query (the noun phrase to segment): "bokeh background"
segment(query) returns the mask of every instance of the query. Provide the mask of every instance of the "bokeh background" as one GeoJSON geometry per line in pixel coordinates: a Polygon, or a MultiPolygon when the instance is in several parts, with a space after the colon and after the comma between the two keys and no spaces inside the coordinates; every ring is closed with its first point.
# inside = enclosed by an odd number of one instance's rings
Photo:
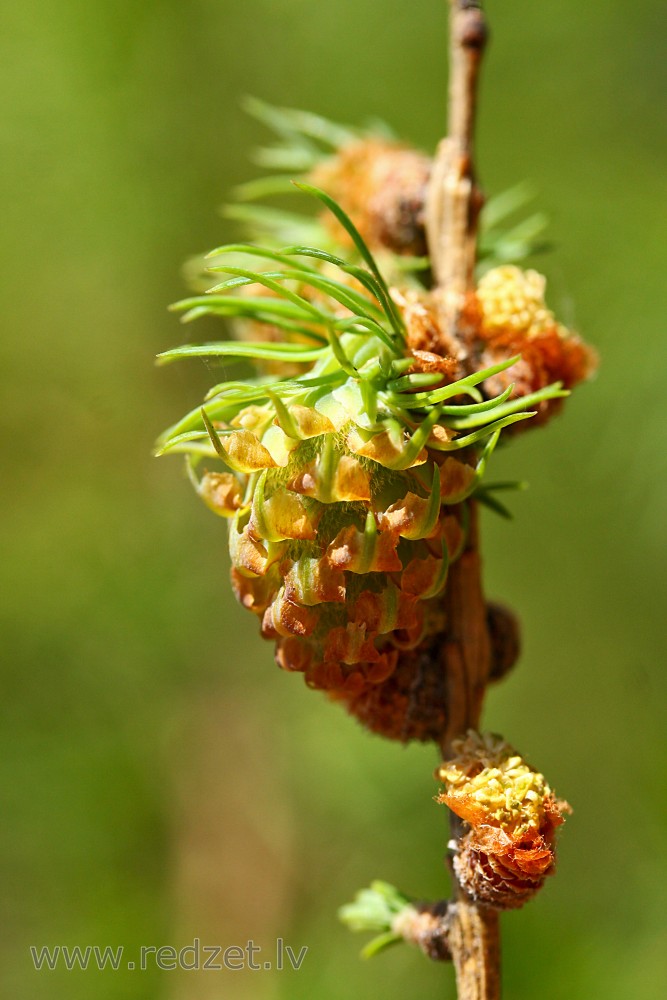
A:
{"type": "MultiPolygon", "coordinates": [[[[153,369],[153,354],[181,341],[183,332],[165,306],[183,293],[182,260],[237,234],[217,211],[232,185],[255,174],[246,154],[266,134],[239,110],[244,93],[355,123],[379,115],[410,141],[431,150],[443,131],[446,21],[444,0],[310,2],[306,0],[27,0],[4,7],[2,17],[2,401],[5,507],[2,519],[3,642],[0,964],[5,996],[29,1000],[182,1000],[454,996],[453,976],[404,946],[365,963],[357,957],[361,943],[337,923],[335,909],[376,876],[421,897],[446,893],[444,814],[434,805],[433,750],[384,744],[272,663],[271,650],[228,593],[224,527],[195,500],[177,459],[151,459],[153,437],[201,397],[209,376],[202,365],[153,369]],[[249,938],[272,951],[276,937],[309,950],[300,972],[34,972],[28,945],[123,944],[132,959],[141,945],[244,944],[249,938]]],[[[560,873],[530,907],[504,918],[505,984],[511,998],[663,998],[667,979],[665,670],[664,666],[667,425],[664,418],[667,127],[667,9],[661,0],[585,4],[577,0],[487,2],[494,34],[483,77],[479,148],[481,176],[490,193],[528,177],[538,187],[556,249],[540,263],[549,276],[551,304],[600,349],[600,378],[577,392],[558,421],[493,458],[496,476],[530,478],[531,490],[512,498],[513,523],[485,515],[487,591],[520,609],[526,641],[521,665],[487,700],[486,725],[507,735],[539,765],[576,809],[561,838],[560,873]]]]}

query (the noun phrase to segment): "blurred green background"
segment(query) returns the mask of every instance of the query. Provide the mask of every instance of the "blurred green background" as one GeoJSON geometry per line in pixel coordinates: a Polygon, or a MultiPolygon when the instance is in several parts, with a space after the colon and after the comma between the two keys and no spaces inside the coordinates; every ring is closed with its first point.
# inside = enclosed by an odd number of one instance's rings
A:
{"type": "MultiPolygon", "coordinates": [[[[451,972],[402,947],[364,964],[356,940],[336,922],[335,909],[376,876],[424,898],[446,893],[444,814],[435,804],[432,749],[386,745],[272,664],[271,650],[229,595],[224,527],[193,497],[179,462],[149,456],[156,433],[199,400],[209,378],[203,365],[153,369],[153,354],[181,341],[182,331],[165,306],[183,293],[182,260],[237,234],[215,211],[232,185],[254,174],[247,151],[266,134],[238,108],[245,93],[355,123],[377,114],[416,144],[431,150],[444,129],[445,3],[282,0],[25,0],[2,10],[2,343],[5,514],[2,519],[3,641],[0,964],[5,996],[29,1000],[153,998],[176,1000],[455,996],[451,972]],[[207,944],[309,945],[301,972],[34,972],[28,945],[123,944],[133,958],[141,945],[188,945],[196,935],[207,944]]],[[[526,642],[521,665],[488,699],[485,725],[506,735],[539,765],[576,810],[561,838],[560,872],[532,905],[503,919],[506,993],[509,998],[663,998],[667,981],[664,637],[667,431],[664,417],[667,115],[666,8],[662,0],[584,4],[577,0],[487,2],[494,35],[484,72],[479,139],[479,170],[490,193],[529,177],[539,189],[557,250],[540,263],[550,277],[550,303],[602,352],[600,378],[576,393],[561,419],[494,458],[494,475],[530,478],[531,491],[513,498],[513,523],[485,515],[487,590],[520,610],[526,642]]]]}

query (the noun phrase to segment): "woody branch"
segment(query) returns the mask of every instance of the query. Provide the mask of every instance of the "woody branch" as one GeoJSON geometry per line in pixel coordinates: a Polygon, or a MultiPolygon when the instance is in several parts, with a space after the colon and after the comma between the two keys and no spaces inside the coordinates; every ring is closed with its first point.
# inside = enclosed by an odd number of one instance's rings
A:
{"type": "MultiPolygon", "coordinates": [[[[474,288],[478,219],[483,199],[474,177],[473,144],[477,88],[481,60],[487,38],[487,25],[479,3],[474,0],[450,0],[450,64],[448,136],[439,144],[427,197],[426,228],[442,327],[450,341],[459,343],[461,356],[465,359],[468,334],[465,326],[464,307],[467,294],[474,288]]],[[[491,649],[485,601],[482,588],[476,511],[471,503],[471,522],[467,549],[452,569],[447,591],[448,639],[442,655],[447,682],[450,716],[446,732],[442,733],[441,752],[447,759],[452,741],[469,727],[478,728],[483,697],[491,669],[491,649]]],[[[497,1000],[500,996],[500,950],[498,913],[473,901],[456,883],[458,892],[434,927],[431,916],[429,940],[442,939],[441,958],[450,955],[455,965],[459,1000],[497,1000]]],[[[452,835],[456,840],[461,834],[460,823],[452,814],[452,835]]]]}

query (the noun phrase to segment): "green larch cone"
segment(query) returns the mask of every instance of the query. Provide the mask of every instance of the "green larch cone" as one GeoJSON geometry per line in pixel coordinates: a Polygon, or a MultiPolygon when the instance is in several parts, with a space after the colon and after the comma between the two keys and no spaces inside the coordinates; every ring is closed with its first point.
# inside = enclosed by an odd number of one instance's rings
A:
{"type": "Polygon", "coordinates": [[[232,246],[212,251],[216,259],[229,252],[273,261],[272,271],[216,264],[211,270],[231,275],[206,296],[181,304],[195,316],[204,312],[247,317],[285,332],[283,342],[228,342],[179,348],[161,356],[162,363],[184,357],[231,358],[297,362],[310,367],[296,378],[271,379],[268,375],[213,387],[202,410],[195,410],[161,438],[160,452],[185,452],[195,487],[210,508],[228,520],[233,589],[240,602],[260,618],[262,635],[275,642],[277,663],[284,669],[303,673],[307,683],[343,701],[371,728],[399,738],[430,738],[431,733],[401,728],[392,705],[382,705],[383,684],[397,698],[408,683],[415,657],[444,631],[442,600],[448,568],[464,548],[468,500],[479,493],[485,466],[503,429],[535,415],[525,407],[564,395],[559,382],[514,400],[511,385],[490,397],[483,387],[517,361],[516,356],[457,379],[457,360],[411,347],[404,298],[387,286],[369,250],[346,214],[323,191],[303,186],[329,209],[347,232],[363,264],[351,264],[316,248],[301,246],[279,250],[232,246]],[[220,459],[225,471],[211,470],[203,461],[220,459]]]}

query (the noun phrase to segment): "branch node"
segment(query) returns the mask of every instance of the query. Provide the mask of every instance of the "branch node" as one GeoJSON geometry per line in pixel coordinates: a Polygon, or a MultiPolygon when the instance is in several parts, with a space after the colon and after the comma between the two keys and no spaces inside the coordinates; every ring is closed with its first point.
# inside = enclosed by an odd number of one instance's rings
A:
{"type": "Polygon", "coordinates": [[[489,34],[486,20],[482,11],[477,4],[471,5],[465,10],[465,17],[462,17],[458,26],[457,39],[458,44],[467,49],[477,50],[481,54],[487,43],[489,34]]]}

